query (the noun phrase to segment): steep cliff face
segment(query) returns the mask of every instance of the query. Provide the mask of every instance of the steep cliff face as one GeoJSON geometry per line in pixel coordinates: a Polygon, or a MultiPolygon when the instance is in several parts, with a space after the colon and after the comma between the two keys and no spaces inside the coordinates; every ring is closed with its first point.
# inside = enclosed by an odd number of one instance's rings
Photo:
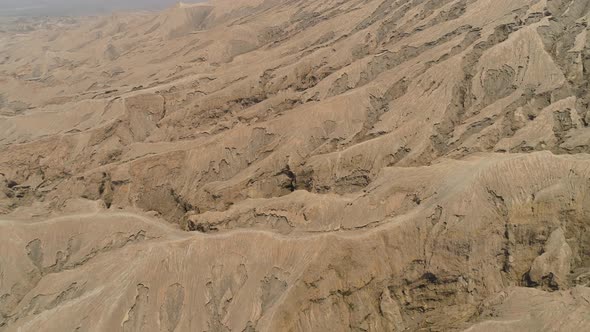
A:
{"type": "Polygon", "coordinates": [[[158,14],[127,14],[90,18],[8,20],[0,28],[0,166],[0,253],[0,303],[0,330],[249,331],[581,331],[590,329],[590,124],[587,60],[590,50],[587,37],[590,1],[478,0],[216,1],[203,5],[181,5],[158,14]]]}

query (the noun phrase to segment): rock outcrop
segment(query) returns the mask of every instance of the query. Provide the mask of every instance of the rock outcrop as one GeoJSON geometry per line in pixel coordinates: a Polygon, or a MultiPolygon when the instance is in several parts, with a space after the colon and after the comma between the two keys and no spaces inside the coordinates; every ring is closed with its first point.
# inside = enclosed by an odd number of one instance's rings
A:
{"type": "Polygon", "coordinates": [[[590,5],[589,0],[300,0],[215,0],[208,4],[180,5],[160,13],[127,13],[85,18],[5,18],[0,21],[0,303],[0,331],[590,331],[590,97],[588,90],[590,48],[587,34],[590,5]]]}

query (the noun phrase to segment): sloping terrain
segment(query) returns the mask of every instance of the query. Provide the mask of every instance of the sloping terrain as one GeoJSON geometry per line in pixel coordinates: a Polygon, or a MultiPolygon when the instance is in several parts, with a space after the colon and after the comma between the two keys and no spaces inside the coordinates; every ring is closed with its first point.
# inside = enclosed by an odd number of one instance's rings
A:
{"type": "Polygon", "coordinates": [[[181,4],[160,13],[118,14],[106,17],[6,19],[0,23],[0,313],[0,331],[580,331],[590,330],[590,126],[588,78],[590,1],[584,0],[215,0],[206,4],[181,4]]]}

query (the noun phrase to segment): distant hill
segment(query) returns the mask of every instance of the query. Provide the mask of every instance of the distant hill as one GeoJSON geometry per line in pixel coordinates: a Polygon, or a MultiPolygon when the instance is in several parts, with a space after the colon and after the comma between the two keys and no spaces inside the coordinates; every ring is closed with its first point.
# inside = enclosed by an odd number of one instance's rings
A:
{"type": "MultiPolygon", "coordinates": [[[[153,10],[166,8],[178,2],[174,0],[126,0],[122,1],[112,0],[5,0],[0,3],[0,16],[40,16],[44,15],[51,16],[64,16],[77,15],[100,14],[109,13],[113,11],[140,10],[153,10]]],[[[190,0],[184,2],[204,2],[200,0],[190,0]]]]}

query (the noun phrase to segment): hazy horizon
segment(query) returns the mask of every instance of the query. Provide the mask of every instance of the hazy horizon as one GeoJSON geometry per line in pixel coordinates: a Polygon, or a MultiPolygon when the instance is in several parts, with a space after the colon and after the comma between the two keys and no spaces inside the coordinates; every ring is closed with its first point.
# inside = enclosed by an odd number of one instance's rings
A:
{"type": "MultiPolygon", "coordinates": [[[[134,10],[154,10],[169,7],[180,1],[176,0],[0,0],[0,16],[35,16],[39,15],[58,16],[63,16],[87,14],[103,14],[115,11],[134,10]]],[[[186,0],[182,2],[203,2],[203,0],[186,0]]]]}

